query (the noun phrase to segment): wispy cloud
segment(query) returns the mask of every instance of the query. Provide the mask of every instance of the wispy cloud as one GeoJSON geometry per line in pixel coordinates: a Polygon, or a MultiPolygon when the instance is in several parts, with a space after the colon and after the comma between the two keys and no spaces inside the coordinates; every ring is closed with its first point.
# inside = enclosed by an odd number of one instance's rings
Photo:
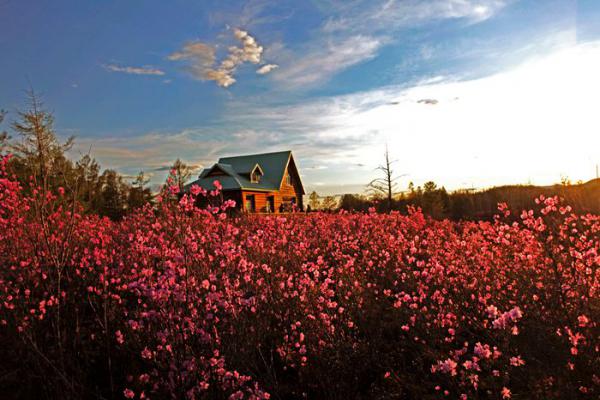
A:
{"type": "Polygon", "coordinates": [[[270,72],[279,67],[275,64],[266,64],[257,69],[256,73],[262,75],[268,74],[270,72]]]}
{"type": "MultiPolygon", "coordinates": [[[[401,32],[406,29],[438,20],[451,19],[462,19],[470,23],[479,23],[492,17],[514,0],[481,0],[477,1],[455,0],[431,0],[427,1],[415,0],[369,0],[346,3],[330,2],[321,3],[322,12],[328,16],[313,37],[300,46],[282,52],[274,60],[282,67],[273,74],[275,79],[293,88],[319,83],[330,78],[339,72],[365,61],[375,58],[383,47],[401,40],[401,32]]],[[[424,56],[431,57],[432,49],[424,49],[424,56]]]]}
{"type": "Polygon", "coordinates": [[[386,42],[386,38],[358,35],[345,38],[335,39],[325,42],[318,41],[313,48],[309,49],[304,56],[293,55],[293,59],[284,60],[285,65],[274,75],[275,79],[291,87],[296,87],[320,82],[332,76],[337,72],[375,57],[379,48],[386,42]]]}
{"type": "Polygon", "coordinates": [[[246,29],[255,29],[260,26],[271,25],[281,22],[290,18],[293,13],[285,2],[275,2],[271,0],[247,0],[241,5],[235,2],[219,2],[219,7],[215,10],[209,13],[209,23],[214,26],[221,26],[225,25],[243,27],[246,29]]]}
{"type": "Polygon", "coordinates": [[[111,72],[117,72],[129,74],[140,75],[153,75],[162,76],[166,74],[163,70],[156,68],[147,66],[141,67],[125,66],[121,66],[114,64],[104,64],[103,67],[107,70],[111,72]]]}
{"type": "MultiPolygon", "coordinates": [[[[170,172],[173,166],[173,163],[169,164],[154,168],[153,171],[160,172],[170,172]]],[[[202,169],[205,166],[202,164],[192,164],[184,162],[192,172],[196,172],[202,169]]]]}
{"type": "Polygon", "coordinates": [[[342,8],[339,12],[327,19],[322,28],[323,32],[361,31],[380,32],[385,32],[389,33],[395,30],[443,19],[464,19],[471,23],[481,22],[492,17],[515,0],[481,0],[477,1],[459,0],[431,0],[427,1],[415,0],[382,0],[365,2],[360,1],[350,6],[342,8]]]}
{"type": "Polygon", "coordinates": [[[215,51],[216,53],[215,47],[199,41],[193,41],[185,44],[182,49],[169,55],[168,59],[172,61],[187,61],[187,66],[186,68],[191,75],[197,79],[204,79],[206,70],[211,68],[215,62],[216,58],[215,51]]]}
{"type": "MultiPolygon", "coordinates": [[[[187,69],[194,78],[202,80],[211,80],[216,82],[219,86],[227,88],[236,82],[234,75],[238,67],[245,63],[260,64],[262,60],[263,48],[247,31],[236,28],[233,31],[233,36],[241,45],[228,47],[226,56],[216,66],[216,50],[215,46],[205,43],[199,41],[187,43],[182,50],[176,52],[169,55],[168,59],[172,61],[187,61],[187,69]]],[[[268,64],[261,67],[257,72],[260,74],[266,74],[277,66],[273,64],[268,64]]]]}

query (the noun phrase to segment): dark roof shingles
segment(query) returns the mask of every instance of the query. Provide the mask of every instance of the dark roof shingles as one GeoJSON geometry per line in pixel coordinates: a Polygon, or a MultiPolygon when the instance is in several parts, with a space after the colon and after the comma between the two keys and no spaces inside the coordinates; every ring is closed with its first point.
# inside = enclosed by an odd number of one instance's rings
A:
{"type": "Polygon", "coordinates": [[[217,179],[221,184],[224,190],[248,189],[263,190],[279,190],[280,185],[289,159],[291,155],[291,151],[279,152],[220,158],[218,163],[207,169],[204,169],[197,180],[185,186],[190,187],[195,184],[209,190],[215,189],[213,182],[217,179]],[[250,173],[257,163],[259,164],[264,173],[259,183],[254,183],[249,180],[249,176],[244,176],[250,173]],[[228,175],[212,176],[206,177],[205,175],[216,166],[228,175]]]}

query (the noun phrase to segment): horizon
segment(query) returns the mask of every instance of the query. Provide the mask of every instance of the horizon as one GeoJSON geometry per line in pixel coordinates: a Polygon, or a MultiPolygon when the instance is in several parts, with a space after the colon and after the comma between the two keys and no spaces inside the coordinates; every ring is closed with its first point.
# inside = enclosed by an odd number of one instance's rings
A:
{"type": "Polygon", "coordinates": [[[221,157],[292,149],[308,194],[314,190],[323,195],[363,192],[367,183],[378,175],[375,169],[382,161],[386,143],[398,174],[408,174],[398,182],[401,190],[430,181],[451,190],[521,184],[550,185],[565,179],[587,182],[597,177],[600,152],[595,93],[600,92],[600,4],[593,1],[551,0],[541,7],[533,1],[497,0],[461,1],[457,0],[356,2],[315,1],[299,4],[251,0],[242,2],[143,2],[105,2],[101,5],[74,1],[0,2],[0,50],[7,56],[0,66],[0,109],[8,110],[8,122],[24,104],[23,89],[32,85],[56,117],[56,130],[60,137],[77,136],[73,158],[89,149],[103,168],[112,168],[129,177],[142,170],[152,175],[152,185],[163,183],[169,167],[177,157],[191,165],[209,167],[221,157]]]}

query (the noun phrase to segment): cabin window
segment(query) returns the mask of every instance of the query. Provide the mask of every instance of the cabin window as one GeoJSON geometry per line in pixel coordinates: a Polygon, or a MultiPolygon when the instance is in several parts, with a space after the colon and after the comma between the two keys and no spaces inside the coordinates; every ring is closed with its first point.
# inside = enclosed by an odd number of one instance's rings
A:
{"type": "Polygon", "coordinates": [[[259,183],[261,178],[263,174],[262,170],[258,164],[257,164],[251,172],[250,175],[250,181],[253,183],[259,183]]]}
{"type": "Polygon", "coordinates": [[[246,196],[245,207],[245,211],[250,212],[255,212],[255,196],[253,195],[248,195],[246,196]]]}
{"type": "Polygon", "coordinates": [[[286,174],[286,181],[287,185],[292,185],[292,181],[291,176],[288,172],[288,174],[286,174]]]}

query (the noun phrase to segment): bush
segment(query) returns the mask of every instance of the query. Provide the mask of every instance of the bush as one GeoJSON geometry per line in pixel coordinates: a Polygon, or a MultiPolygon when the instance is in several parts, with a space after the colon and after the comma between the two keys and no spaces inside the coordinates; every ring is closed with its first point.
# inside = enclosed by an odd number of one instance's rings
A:
{"type": "Polygon", "coordinates": [[[454,222],[432,220],[413,208],[408,214],[351,213],[245,217],[226,215],[231,202],[197,209],[195,197],[204,195],[198,187],[179,198],[177,185],[166,189],[154,208],[149,205],[116,222],[83,213],[63,192],[24,191],[7,172],[3,160],[0,175],[0,393],[1,398],[72,398],[301,399],[306,398],[343,399],[536,398],[540,399],[597,398],[600,391],[600,283],[600,217],[592,215],[578,216],[554,197],[537,199],[536,211],[523,212],[518,222],[510,222],[509,212],[503,205],[493,222],[454,222]]]}

